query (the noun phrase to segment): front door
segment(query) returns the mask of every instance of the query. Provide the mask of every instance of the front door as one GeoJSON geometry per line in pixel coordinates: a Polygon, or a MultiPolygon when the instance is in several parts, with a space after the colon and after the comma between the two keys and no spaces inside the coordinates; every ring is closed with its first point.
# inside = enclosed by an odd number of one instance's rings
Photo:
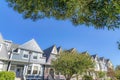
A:
{"type": "Polygon", "coordinates": [[[16,72],[16,77],[22,77],[23,72],[23,68],[21,67],[17,67],[16,72]]]}
{"type": "Polygon", "coordinates": [[[54,70],[52,69],[50,69],[50,74],[53,79],[54,79],[54,70]]]}

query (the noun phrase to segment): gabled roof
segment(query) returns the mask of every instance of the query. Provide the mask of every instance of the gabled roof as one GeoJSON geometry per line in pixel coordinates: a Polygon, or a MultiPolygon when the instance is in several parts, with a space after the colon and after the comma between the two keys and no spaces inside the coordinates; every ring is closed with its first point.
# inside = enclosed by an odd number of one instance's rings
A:
{"type": "Polygon", "coordinates": [[[47,62],[51,61],[51,57],[50,59],[51,54],[57,55],[56,54],[58,53],[55,45],[52,46],[44,50],[43,49],[44,53],[45,57],[46,55],[46,62],[47,62]],[[55,53],[54,54],[54,52],[55,52],[55,53]]]}
{"type": "Polygon", "coordinates": [[[62,50],[62,48],[60,47],[59,48],[58,46],[57,51],[59,54],[62,50]]]}
{"type": "Polygon", "coordinates": [[[89,54],[88,51],[85,51],[80,54],[84,54],[88,55],[89,54]]]}
{"type": "Polygon", "coordinates": [[[96,53],[95,55],[91,55],[92,58],[93,56],[94,60],[97,56],[98,57],[96,53]]]}
{"type": "Polygon", "coordinates": [[[31,40],[19,46],[19,48],[26,49],[26,50],[30,50],[40,52],[44,53],[43,52],[37,43],[34,39],[31,40]]]}
{"type": "Polygon", "coordinates": [[[0,59],[4,60],[8,60],[9,58],[7,48],[5,45],[5,44],[0,45],[2,46],[0,50],[0,59]]]}
{"type": "Polygon", "coordinates": [[[74,52],[78,51],[74,48],[72,48],[67,51],[74,52]]]}
{"type": "Polygon", "coordinates": [[[104,57],[100,57],[99,59],[103,61],[104,59],[104,57]]]}
{"type": "Polygon", "coordinates": [[[54,49],[57,50],[55,45],[52,46],[44,50],[44,54],[45,53],[49,54],[47,53],[52,54],[50,53],[55,54],[57,53],[54,53],[53,49],[54,51],[54,49]]]}

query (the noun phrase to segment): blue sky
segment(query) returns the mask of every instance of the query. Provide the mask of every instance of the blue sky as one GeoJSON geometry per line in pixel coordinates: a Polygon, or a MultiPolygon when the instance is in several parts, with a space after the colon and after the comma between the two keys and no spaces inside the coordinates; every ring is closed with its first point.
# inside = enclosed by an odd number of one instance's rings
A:
{"type": "Polygon", "coordinates": [[[21,15],[14,11],[13,10],[11,7],[10,9],[5,1],[6,0],[0,0],[0,31],[5,39],[12,40],[13,42],[21,44],[33,38],[37,41],[41,48],[44,49],[49,47],[54,44],[56,44],[56,46],[62,46],[63,49],[69,49],[74,47],[75,48],[80,52],[84,51],[88,51],[91,54],[98,54],[98,56],[108,58],[112,61],[115,66],[119,64],[120,64],[120,50],[118,50],[116,42],[120,40],[120,29],[118,29],[114,31],[110,30],[109,32],[107,29],[103,30],[97,30],[92,27],[93,26],[89,27],[89,28],[83,25],[82,25],[75,27],[73,26],[71,22],[67,21],[59,21],[52,19],[44,19],[34,22],[28,19],[26,20],[23,19],[21,15]]]}

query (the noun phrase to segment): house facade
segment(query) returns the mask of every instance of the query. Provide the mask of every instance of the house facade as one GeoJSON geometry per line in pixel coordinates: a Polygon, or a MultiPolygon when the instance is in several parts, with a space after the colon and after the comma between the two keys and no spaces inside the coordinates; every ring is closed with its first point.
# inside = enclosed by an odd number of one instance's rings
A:
{"type": "Polygon", "coordinates": [[[96,55],[91,55],[92,58],[95,63],[95,65],[94,72],[93,71],[92,75],[95,80],[98,76],[99,75],[95,73],[96,72],[100,72],[100,71],[105,73],[104,79],[109,78],[107,76],[107,72],[109,69],[113,69],[114,67],[112,63],[109,59],[105,59],[104,57],[98,57],[98,55],[94,54],[96,55]]]}
{"type": "Polygon", "coordinates": [[[21,45],[16,44],[11,41],[5,40],[3,38],[1,34],[0,36],[0,71],[14,71],[16,74],[16,78],[20,79],[20,80],[24,79],[22,80],[43,80],[44,77],[43,76],[44,71],[42,70],[44,70],[44,66],[46,62],[46,58],[43,56],[43,52],[35,40],[33,39],[21,45]]]}
{"type": "MultiPolygon", "coordinates": [[[[51,66],[51,62],[57,58],[56,56],[59,55],[62,50],[62,48],[61,47],[57,47],[54,45],[50,47],[43,50],[40,47],[34,39],[33,39],[22,44],[17,44],[9,40],[5,40],[0,33],[0,71],[11,71],[15,72],[16,76],[16,80],[55,80],[53,79],[58,80],[60,79],[65,80],[65,77],[59,73],[60,74],[55,74],[54,70],[51,66]]],[[[95,71],[107,71],[108,68],[113,68],[113,66],[110,60],[102,57],[101,58],[96,55],[91,55],[92,59],[94,60],[96,64],[95,67],[95,71]]],[[[70,51],[74,51],[77,49],[73,48],[71,49],[68,50],[70,51]]],[[[93,76],[96,74],[92,74],[93,76]]]]}

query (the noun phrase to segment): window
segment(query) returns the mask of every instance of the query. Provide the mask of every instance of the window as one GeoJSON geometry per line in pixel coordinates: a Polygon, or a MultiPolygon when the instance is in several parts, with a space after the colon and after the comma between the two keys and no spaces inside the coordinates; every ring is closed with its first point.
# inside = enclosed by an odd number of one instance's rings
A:
{"type": "Polygon", "coordinates": [[[27,74],[31,74],[31,72],[32,66],[28,66],[27,74]]]}
{"type": "Polygon", "coordinates": [[[11,65],[10,70],[13,71],[14,71],[16,67],[14,66],[16,65],[11,65]]]}
{"type": "Polygon", "coordinates": [[[28,58],[29,57],[28,52],[29,51],[23,51],[23,56],[24,58],[28,58]]]}
{"type": "Polygon", "coordinates": [[[33,54],[33,59],[37,59],[38,57],[38,53],[34,52],[33,52],[32,56],[33,54]]]}
{"type": "Polygon", "coordinates": [[[34,66],[33,73],[33,74],[37,74],[38,72],[38,66],[34,66]]]}
{"type": "Polygon", "coordinates": [[[23,56],[24,58],[28,58],[28,54],[24,54],[23,56]]]}
{"type": "Polygon", "coordinates": [[[37,59],[37,56],[33,56],[33,59],[37,59]]]}

